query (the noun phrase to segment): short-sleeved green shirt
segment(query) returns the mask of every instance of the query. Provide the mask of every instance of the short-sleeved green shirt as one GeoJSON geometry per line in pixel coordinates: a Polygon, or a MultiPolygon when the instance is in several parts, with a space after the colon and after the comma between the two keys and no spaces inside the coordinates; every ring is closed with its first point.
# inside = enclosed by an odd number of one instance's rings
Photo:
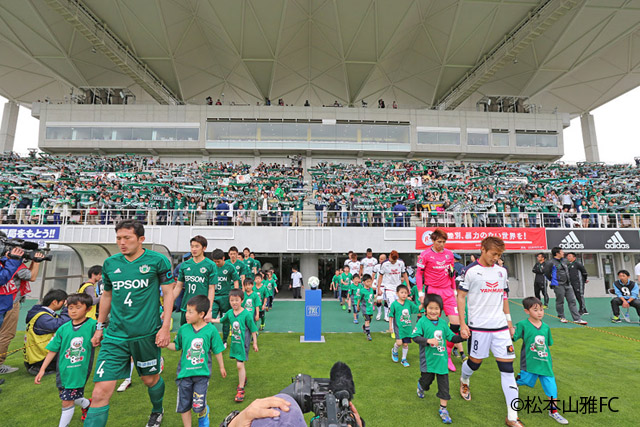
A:
{"type": "Polygon", "coordinates": [[[365,305],[364,314],[372,315],[374,310],[375,294],[373,289],[369,288],[363,287],[360,293],[361,295],[361,299],[364,305],[365,305]]]}
{"type": "Polygon", "coordinates": [[[72,321],[67,322],[60,327],[46,347],[47,350],[58,353],[58,368],[59,382],[58,387],[69,389],[81,388],[85,386],[91,367],[93,359],[94,348],[90,341],[96,329],[96,320],[87,318],[84,322],[78,325],[74,326],[72,321]]]}
{"type": "Polygon", "coordinates": [[[448,374],[448,358],[446,345],[446,341],[450,341],[455,334],[451,330],[444,319],[441,317],[435,322],[424,316],[418,320],[415,328],[412,333],[411,337],[424,337],[428,339],[437,338],[438,344],[434,347],[429,345],[425,346],[420,346],[420,362],[421,372],[428,372],[443,375],[448,374]]]}
{"type": "Polygon", "coordinates": [[[229,323],[231,330],[230,357],[240,361],[244,361],[248,360],[247,349],[251,338],[251,334],[258,331],[252,316],[247,310],[242,310],[237,316],[233,310],[228,310],[220,320],[220,323],[229,323]]]}
{"type": "Polygon", "coordinates": [[[539,329],[535,326],[527,319],[518,322],[515,326],[515,332],[513,338],[514,342],[521,338],[523,339],[523,343],[521,351],[521,369],[527,372],[534,374],[553,377],[554,375],[552,368],[552,359],[550,353],[549,348],[553,343],[551,332],[549,326],[543,321],[539,329]]]}
{"type": "Polygon", "coordinates": [[[360,301],[361,297],[361,292],[364,288],[361,284],[357,284],[353,283],[350,288],[349,293],[351,295],[352,299],[352,304],[354,305],[358,305],[360,301]]]}
{"type": "Polygon", "coordinates": [[[208,296],[209,286],[215,286],[217,282],[217,267],[213,261],[206,257],[197,264],[192,257],[181,264],[177,280],[184,284],[184,294],[181,305],[181,311],[186,311],[187,303],[192,296],[201,295],[208,296]]]}
{"type": "Polygon", "coordinates": [[[350,291],[352,285],[351,284],[352,274],[350,273],[341,273],[340,277],[341,283],[341,291],[350,291]]]}
{"type": "Polygon", "coordinates": [[[412,318],[410,315],[420,313],[417,305],[408,299],[402,304],[397,300],[392,303],[389,312],[389,317],[393,318],[393,322],[398,331],[396,339],[408,338],[411,337],[413,331],[412,318]]]}
{"type": "MultiPolygon", "coordinates": [[[[231,263],[231,261],[227,260],[225,264],[227,263],[236,269],[236,271],[239,277],[243,275],[245,275],[245,279],[247,276],[247,272],[248,270],[246,265],[244,261],[240,261],[238,258],[235,263],[231,263]]],[[[242,282],[240,285],[242,286],[242,282]]]]}
{"type": "Polygon", "coordinates": [[[244,260],[244,262],[246,267],[246,271],[245,275],[247,279],[248,278],[253,279],[255,276],[254,269],[255,267],[257,272],[257,261],[250,257],[244,260]]]}
{"type": "Polygon", "coordinates": [[[264,280],[260,288],[254,285],[253,289],[254,293],[257,293],[260,297],[260,302],[259,311],[263,311],[262,310],[263,301],[270,296],[268,288],[265,285],[264,280]]]}
{"type": "Polygon", "coordinates": [[[222,267],[217,267],[217,277],[218,281],[216,285],[215,294],[215,299],[227,299],[229,294],[230,289],[234,288],[234,282],[236,281],[240,282],[240,278],[234,266],[227,260],[222,267]]]}
{"type": "Polygon", "coordinates": [[[104,333],[105,337],[123,340],[129,340],[141,338],[155,334],[161,328],[160,309],[160,286],[175,283],[171,264],[168,258],[157,252],[145,248],[142,255],[132,261],[128,261],[123,254],[116,254],[106,259],[103,265],[102,274],[104,285],[104,291],[112,291],[111,312],[110,322],[104,333]]]}
{"type": "Polygon", "coordinates": [[[182,351],[177,370],[177,379],[188,377],[201,376],[210,376],[212,361],[209,353],[218,354],[224,350],[224,346],[217,329],[213,324],[208,323],[198,331],[190,324],[185,324],[181,326],[174,340],[176,349],[182,351]]]}
{"type": "Polygon", "coordinates": [[[249,296],[245,291],[243,300],[242,305],[246,310],[250,312],[252,316],[255,316],[255,309],[256,307],[260,310],[262,306],[260,293],[254,290],[249,296]]]}
{"type": "Polygon", "coordinates": [[[274,296],[275,294],[275,290],[276,284],[274,279],[264,279],[262,283],[263,283],[263,287],[267,288],[266,289],[266,296],[274,296]]]}

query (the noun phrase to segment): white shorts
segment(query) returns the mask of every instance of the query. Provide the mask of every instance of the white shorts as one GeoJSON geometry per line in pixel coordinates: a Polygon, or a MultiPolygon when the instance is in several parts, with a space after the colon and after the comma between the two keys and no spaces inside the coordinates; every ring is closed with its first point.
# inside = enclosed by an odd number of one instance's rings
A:
{"type": "Polygon", "coordinates": [[[392,303],[398,299],[397,297],[397,293],[395,291],[389,290],[385,290],[383,293],[383,299],[387,302],[389,307],[390,307],[392,303]]]}
{"type": "Polygon", "coordinates": [[[512,340],[508,329],[500,331],[471,331],[471,335],[469,339],[468,346],[469,355],[477,359],[484,359],[488,357],[490,349],[495,358],[504,359],[515,359],[516,356],[512,340]]]}

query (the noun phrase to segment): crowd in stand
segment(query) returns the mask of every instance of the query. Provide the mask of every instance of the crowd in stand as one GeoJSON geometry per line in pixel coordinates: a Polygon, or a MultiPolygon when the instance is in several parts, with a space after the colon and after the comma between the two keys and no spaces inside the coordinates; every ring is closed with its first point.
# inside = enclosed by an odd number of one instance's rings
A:
{"type": "Polygon", "coordinates": [[[0,158],[0,222],[5,223],[59,224],[65,223],[110,224],[126,218],[135,218],[151,225],[276,225],[293,226],[314,223],[319,226],[426,226],[591,227],[640,227],[640,179],[635,168],[630,165],[539,163],[480,162],[468,163],[427,160],[387,161],[365,161],[362,165],[320,163],[308,169],[311,179],[306,184],[301,160],[290,165],[260,163],[254,167],[243,163],[223,162],[165,163],[147,157],[128,155],[110,157],[88,156],[53,156],[43,154],[27,157],[7,155],[0,158]],[[306,204],[316,216],[303,217],[306,204]]]}

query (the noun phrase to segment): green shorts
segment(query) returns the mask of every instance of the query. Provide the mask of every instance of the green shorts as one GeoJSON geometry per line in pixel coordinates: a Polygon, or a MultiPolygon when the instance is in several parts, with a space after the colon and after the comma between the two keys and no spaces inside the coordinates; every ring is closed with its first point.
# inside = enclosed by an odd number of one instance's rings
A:
{"type": "Polygon", "coordinates": [[[156,334],[147,337],[125,341],[106,337],[102,341],[94,375],[93,382],[110,381],[124,379],[129,377],[130,369],[130,360],[132,357],[139,376],[146,376],[159,374],[161,367],[161,349],[155,344],[156,334]]]}

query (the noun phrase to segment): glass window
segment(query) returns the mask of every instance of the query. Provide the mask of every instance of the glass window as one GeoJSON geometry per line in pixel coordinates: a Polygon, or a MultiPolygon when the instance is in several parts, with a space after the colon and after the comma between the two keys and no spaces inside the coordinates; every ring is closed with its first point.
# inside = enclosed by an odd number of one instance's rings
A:
{"type": "Polygon", "coordinates": [[[72,127],[47,127],[46,132],[46,138],[49,139],[63,140],[67,140],[71,139],[72,135],[72,127]]]}
{"type": "Polygon", "coordinates": [[[535,147],[536,143],[536,135],[534,134],[517,133],[516,136],[516,146],[521,147],[535,147]]]}
{"type": "Polygon", "coordinates": [[[141,141],[151,141],[152,139],[153,130],[150,128],[132,128],[132,140],[141,141]]]}
{"type": "Polygon", "coordinates": [[[260,123],[259,126],[261,133],[260,139],[263,141],[281,141],[283,136],[283,123],[260,123]]]}
{"type": "Polygon", "coordinates": [[[72,139],[75,140],[90,140],[91,138],[91,128],[89,127],[79,127],[75,128],[71,128],[73,129],[73,135],[72,139]]]}
{"type": "Polygon", "coordinates": [[[387,125],[370,125],[362,124],[361,127],[361,141],[364,142],[382,143],[386,142],[387,136],[387,125]]]}
{"type": "Polygon", "coordinates": [[[132,128],[114,128],[115,134],[115,139],[118,140],[123,140],[127,141],[132,139],[132,128]]]}
{"type": "Polygon", "coordinates": [[[536,143],[537,147],[548,148],[556,148],[558,144],[558,139],[557,135],[551,134],[538,134],[536,137],[536,143]]]}
{"type": "Polygon", "coordinates": [[[438,144],[438,133],[434,132],[419,132],[417,133],[418,139],[418,144],[426,144],[433,145],[438,144]]]}
{"type": "Polygon", "coordinates": [[[516,254],[510,253],[504,253],[502,257],[504,261],[504,266],[507,270],[508,272],[508,276],[512,278],[516,278],[517,266],[516,258],[516,254]]]}
{"type": "Polygon", "coordinates": [[[598,258],[596,254],[588,253],[584,253],[579,255],[579,257],[586,270],[589,277],[599,277],[599,273],[598,266],[597,262],[598,258]]]}
{"type": "Polygon", "coordinates": [[[308,136],[308,124],[304,123],[282,123],[282,140],[287,141],[306,141],[308,136]]]}
{"type": "Polygon", "coordinates": [[[467,144],[473,146],[488,146],[489,144],[489,138],[488,134],[482,133],[468,133],[468,139],[467,144]]]}
{"type": "Polygon", "coordinates": [[[507,133],[492,133],[492,145],[496,147],[508,147],[509,145],[509,134],[507,133]]]}
{"type": "Polygon", "coordinates": [[[333,142],[337,140],[337,125],[326,125],[313,123],[310,124],[311,134],[311,140],[314,141],[333,141],[333,142]]]}
{"type": "Polygon", "coordinates": [[[405,144],[409,143],[409,126],[398,126],[389,125],[387,128],[387,142],[392,143],[405,143],[405,144]]]}
{"type": "Polygon", "coordinates": [[[174,128],[156,128],[158,129],[154,129],[155,136],[154,140],[159,141],[169,141],[176,140],[176,129],[174,128]]]}
{"type": "Polygon", "coordinates": [[[250,141],[255,141],[257,138],[257,123],[239,122],[232,122],[228,123],[228,129],[229,129],[227,138],[216,138],[216,140],[227,140],[250,141]]]}
{"type": "Polygon", "coordinates": [[[197,128],[177,128],[177,140],[184,141],[197,141],[199,138],[199,129],[197,128]]]}
{"type": "Polygon", "coordinates": [[[336,130],[336,137],[337,141],[348,142],[357,142],[358,134],[358,130],[359,126],[354,124],[335,124],[336,130]]]}
{"type": "Polygon", "coordinates": [[[112,140],[113,138],[112,132],[113,134],[112,128],[98,127],[93,127],[91,131],[91,139],[94,140],[112,140]]]}
{"type": "Polygon", "coordinates": [[[460,133],[446,132],[440,132],[442,133],[438,133],[438,144],[441,145],[460,145],[460,133]]]}

